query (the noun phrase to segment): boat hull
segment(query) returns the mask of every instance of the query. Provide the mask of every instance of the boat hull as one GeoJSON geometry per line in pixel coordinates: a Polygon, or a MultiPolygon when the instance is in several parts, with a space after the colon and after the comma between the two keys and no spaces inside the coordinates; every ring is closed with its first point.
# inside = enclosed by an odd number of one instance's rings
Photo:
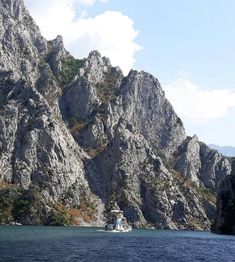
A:
{"type": "Polygon", "coordinates": [[[113,224],[108,224],[105,226],[105,230],[111,232],[115,232],[113,233],[118,232],[128,232],[132,231],[132,228],[130,226],[127,228],[125,228],[121,226],[122,227],[117,227],[113,224]]]}

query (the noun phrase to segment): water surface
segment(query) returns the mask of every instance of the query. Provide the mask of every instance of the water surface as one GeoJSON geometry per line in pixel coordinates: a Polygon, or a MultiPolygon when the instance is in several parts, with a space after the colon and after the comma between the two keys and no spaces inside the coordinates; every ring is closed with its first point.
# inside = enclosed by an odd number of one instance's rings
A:
{"type": "Polygon", "coordinates": [[[124,261],[168,261],[213,261],[226,262],[235,261],[235,236],[230,236],[218,235],[206,232],[178,231],[150,230],[134,230],[129,233],[112,233],[93,228],[61,227],[0,226],[0,261],[72,261],[87,262],[124,261]]]}

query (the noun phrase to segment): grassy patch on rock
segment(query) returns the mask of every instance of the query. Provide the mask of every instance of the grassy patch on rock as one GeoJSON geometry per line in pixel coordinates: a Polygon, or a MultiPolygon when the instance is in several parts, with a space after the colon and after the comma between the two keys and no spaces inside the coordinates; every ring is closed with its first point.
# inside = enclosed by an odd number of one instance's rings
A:
{"type": "Polygon", "coordinates": [[[106,73],[102,82],[96,84],[96,88],[97,94],[101,101],[103,103],[109,100],[110,101],[114,102],[119,94],[119,89],[118,89],[115,87],[117,84],[118,79],[116,75],[117,74],[107,73],[106,73]]]}
{"type": "Polygon", "coordinates": [[[62,86],[65,86],[72,82],[79,70],[84,64],[85,60],[83,59],[76,59],[71,56],[62,60],[61,65],[62,65],[60,75],[60,84],[61,82],[62,86]]]}
{"type": "Polygon", "coordinates": [[[15,203],[19,196],[19,192],[18,188],[12,185],[2,181],[0,183],[0,224],[7,224],[15,220],[14,219],[13,211],[15,207],[15,203]]]}

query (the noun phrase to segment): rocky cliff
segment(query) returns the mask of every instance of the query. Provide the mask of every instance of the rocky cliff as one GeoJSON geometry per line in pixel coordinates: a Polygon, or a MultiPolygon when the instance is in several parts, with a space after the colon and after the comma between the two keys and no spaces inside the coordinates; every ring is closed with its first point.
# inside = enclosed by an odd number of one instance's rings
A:
{"type": "Polygon", "coordinates": [[[220,183],[217,198],[217,210],[215,223],[213,226],[213,231],[217,233],[228,234],[235,234],[235,159],[232,164],[232,170],[231,175],[225,177],[220,183]]]}
{"type": "Polygon", "coordinates": [[[182,122],[166,98],[159,81],[149,73],[131,70],[126,78],[118,67],[112,67],[108,58],[103,57],[96,51],[91,52],[87,58],[79,60],[72,57],[64,48],[62,37],[58,36],[55,40],[47,42],[41,35],[39,30],[25,8],[22,0],[1,0],[0,5],[0,165],[0,222],[5,223],[14,220],[27,224],[101,224],[105,219],[106,212],[115,205],[123,209],[128,219],[135,227],[140,227],[209,229],[215,212],[215,195],[219,181],[230,172],[230,163],[216,151],[211,149],[194,137],[187,137],[182,122]]]}

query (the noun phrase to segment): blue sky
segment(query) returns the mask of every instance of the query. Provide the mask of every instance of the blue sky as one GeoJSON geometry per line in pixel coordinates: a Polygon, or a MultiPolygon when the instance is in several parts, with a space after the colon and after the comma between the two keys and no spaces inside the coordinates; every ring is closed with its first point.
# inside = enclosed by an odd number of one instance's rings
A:
{"type": "Polygon", "coordinates": [[[89,10],[90,14],[94,16],[107,10],[113,10],[120,11],[130,17],[134,22],[135,28],[141,32],[136,41],[145,48],[143,51],[136,54],[136,68],[146,70],[158,76],[162,79],[176,78],[181,70],[186,70],[192,81],[202,83],[205,88],[221,88],[221,86],[235,86],[234,68],[235,54],[235,15],[234,17],[235,4],[234,0],[172,0],[111,0],[105,4],[96,4],[93,8],[89,10]]]}
{"type": "Polygon", "coordinates": [[[167,97],[173,105],[176,111],[183,120],[187,131],[189,135],[197,134],[202,141],[215,144],[235,146],[235,78],[234,74],[235,64],[235,1],[231,0],[163,0],[43,0],[25,0],[26,4],[46,37],[53,38],[57,34],[62,34],[67,48],[77,57],[87,56],[89,49],[99,49],[101,53],[110,57],[113,64],[118,65],[127,73],[130,68],[148,71],[158,78],[166,92],[167,97]]]}

